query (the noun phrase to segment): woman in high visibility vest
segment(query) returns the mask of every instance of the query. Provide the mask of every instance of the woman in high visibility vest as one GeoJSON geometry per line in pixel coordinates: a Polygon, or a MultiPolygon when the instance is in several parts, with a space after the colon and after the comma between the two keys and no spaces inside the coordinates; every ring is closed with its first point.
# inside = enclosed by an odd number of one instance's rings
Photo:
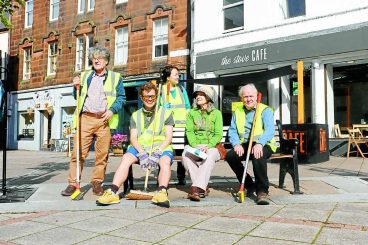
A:
{"type": "MultiPolygon", "coordinates": [[[[177,67],[170,65],[164,67],[161,76],[163,84],[162,88],[161,99],[160,104],[165,108],[171,110],[175,123],[175,127],[180,128],[185,128],[187,113],[190,108],[190,102],[186,91],[179,83],[179,70],[177,67]]],[[[180,161],[177,166],[177,177],[179,185],[185,185],[185,170],[180,161]]],[[[176,152],[177,154],[181,154],[180,152],[176,152]]]]}

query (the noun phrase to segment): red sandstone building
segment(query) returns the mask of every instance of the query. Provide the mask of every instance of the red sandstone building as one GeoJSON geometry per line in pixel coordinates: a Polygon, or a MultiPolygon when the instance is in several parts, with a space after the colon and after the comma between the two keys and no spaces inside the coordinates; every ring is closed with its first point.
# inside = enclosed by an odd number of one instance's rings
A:
{"type": "Polygon", "coordinates": [[[90,69],[90,65],[87,59],[87,49],[97,44],[110,49],[111,57],[108,68],[121,73],[123,77],[127,95],[127,104],[120,112],[122,118],[120,131],[126,131],[129,120],[129,116],[140,104],[138,97],[138,86],[146,81],[159,78],[159,69],[168,63],[178,66],[180,70],[181,78],[185,79],[188,71],[190,38],[188,37],[187,20],[188,0],[70,0],[66,1],[54,0],[28,0],[24,7],[19,7],[11,18],[14,28],[11,32],[10,51],[10,68],[9,77],[14,89],[10,96],[9,111],[11,115],[9,125],[9,148],[38,150],[49,146],[52,139],[63,139],[66,135],[76,103],[72,96],[71,79],[83,70],[90,69]]]}

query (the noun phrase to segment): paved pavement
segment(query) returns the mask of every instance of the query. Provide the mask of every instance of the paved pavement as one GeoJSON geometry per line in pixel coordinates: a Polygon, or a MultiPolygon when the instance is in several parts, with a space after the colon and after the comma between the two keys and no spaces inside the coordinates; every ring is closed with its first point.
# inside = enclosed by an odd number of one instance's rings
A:
{"type": "MultiPolygon", "coordinates": [[[[7,187],[20,189],[31,188],[38,188],[25,202],[0,203],[0,244],[172,244],[331,244],[368,244],[368,173],[368,161],[354,157],[348,158],[332,157],[325,163],[299,165],[300,183],[304,195],[294,195],[290,193],[293,189],[291,178],[287,176],[285,189],[277,189],[279,165],[270,163],[268,168],[271,186],[270,191],[272,203],[268,206],[258,206],[249,198],[242,204],[236,202],[230,193],[238,190],[238,185],[228,165],[222,161],[216,164],[210,186],[210,196],[198,202],[192,202],[185,198],[190,185],[182,187],[170,186],[169,195],[172,207],[168,209],[156,207],[148,201],[134,201],[122,200],[120,204],[104,207],[95,206],[95,198],[89,190],[81,201],[73,201],[60,195],[60,191],[65,188],[68,171],[68,159],[64,153],[52,152],[8,151],[7,187]]],[[[87,189],[93,166],[93,154],[87,158],[83,174],[82,185],[87,189]]],[[[110,183],[121,158],[110,157],[106,177],[106,187],[110,183]]],[[[142,187],[144,174],[136,165],[134,169],[135,183],[138,188],[142,187]]],[[[154,174],[151,175],[150,187],[154,188],[155,184],[154,174]]]]}

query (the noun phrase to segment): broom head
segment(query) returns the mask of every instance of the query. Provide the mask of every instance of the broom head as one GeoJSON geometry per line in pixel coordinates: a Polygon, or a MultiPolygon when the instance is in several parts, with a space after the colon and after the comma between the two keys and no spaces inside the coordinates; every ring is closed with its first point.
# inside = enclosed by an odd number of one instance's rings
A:
{"type": "Polygon", "coordinates": [[[126,196],[125,198],[129,200],[151,200],[153,197],[155,193],[153,192],[148,192],[135,190],[131,190],[126,196]]]}

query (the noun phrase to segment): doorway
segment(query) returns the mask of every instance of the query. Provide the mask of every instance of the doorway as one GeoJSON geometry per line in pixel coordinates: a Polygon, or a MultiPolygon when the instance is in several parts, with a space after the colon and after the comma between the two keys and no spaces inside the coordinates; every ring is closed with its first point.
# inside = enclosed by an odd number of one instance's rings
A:
{"type": "Polygon", "coordinates": [[[47,110],[41,110],[40,113],[41,118],[40,121],[40,126],[41,124],[40,131],[40,136],[41,150],[50,150],[51,148],[51,139],[52,119],[52,114],[49,114],[47,110]]]}

